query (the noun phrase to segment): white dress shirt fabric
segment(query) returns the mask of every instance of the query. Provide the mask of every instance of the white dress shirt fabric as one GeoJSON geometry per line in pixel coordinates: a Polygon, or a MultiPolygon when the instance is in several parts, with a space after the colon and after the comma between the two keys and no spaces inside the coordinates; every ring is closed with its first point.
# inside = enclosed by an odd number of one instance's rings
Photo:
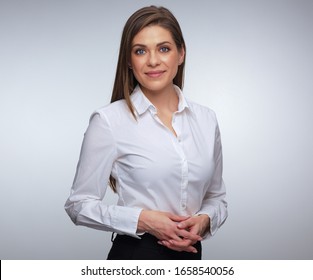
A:
{"type": "Polygon", "coordinates": [[[117,101],[99,109],[92,114],[83,142],[75,176],[70,195],[65,204],[66,211],[76,225],[82,225],[97,229],[125,234],[138,238],[137,227],[138,219],[142,209],[165,211],[180,215],[190,215],[207,214],[210,218],[210,230],[208,235],[214,235],[217,230],[227,218],[227,204],[225,200],[225,188],[222,177],[222,152],[219,128],[214,112],[210,109],[186,99],[179,88],[175,86],[179,99],[178,111],[173,114],[172,125],[176,133],[176,136],[159,120],[156,108],[145,96],[138,85],[130,96],[136,113],[137,121],[131,114],[124,100],[117,101]],[[110,174],[116,179],[118,199],[117,205],[106,205],[103,201],[106,191],[110,174]]]}

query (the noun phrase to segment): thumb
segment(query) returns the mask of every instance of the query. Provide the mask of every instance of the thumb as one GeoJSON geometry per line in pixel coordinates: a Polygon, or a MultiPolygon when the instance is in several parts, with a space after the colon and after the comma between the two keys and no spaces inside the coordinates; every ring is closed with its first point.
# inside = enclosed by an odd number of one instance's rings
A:
{"type": "Polygon", "coordinates": [[[168,217],[173,221],[176,222],[181,222],[186,220],[191,217],[189,216],[181,216],[169,213],[168,217]]]}
{"type": "Polygon", "coordinates": [[[192,224],[190,220],[191,219],[187,219],[185,220],[184,220],[178,223],[177,226],[179,229],[184,229],[188,228],[192,226],[192,224]]]}

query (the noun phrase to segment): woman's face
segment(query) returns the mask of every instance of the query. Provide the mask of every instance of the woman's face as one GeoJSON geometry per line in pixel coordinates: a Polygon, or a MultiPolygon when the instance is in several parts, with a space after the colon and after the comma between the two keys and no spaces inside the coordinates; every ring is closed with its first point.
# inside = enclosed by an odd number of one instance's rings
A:
{"type": "Polygon", "coordinates": [[[148,93],[159,92],[167,90],[173,87],[173,80],[177,73],[178,67],[184,60],[184,49],[178,50],[170,32],[166,29],[158,25],[154,25],[143,28],[134,38],[132,44],[130,65],[133,71],[135,77],[141,86],[144,93],[148,93]]]}

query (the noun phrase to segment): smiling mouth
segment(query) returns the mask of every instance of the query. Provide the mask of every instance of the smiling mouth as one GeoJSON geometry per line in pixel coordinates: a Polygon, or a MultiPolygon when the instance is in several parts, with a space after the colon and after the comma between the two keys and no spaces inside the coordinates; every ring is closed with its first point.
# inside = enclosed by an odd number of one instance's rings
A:
{"type": "Polygon", "coordinates": [[[165,71],[157,70],[159,71],[150,71],[145,73],[148,77],[152,78],[156,78],[160,77],[164,72],[165,74],[165,71]]]}

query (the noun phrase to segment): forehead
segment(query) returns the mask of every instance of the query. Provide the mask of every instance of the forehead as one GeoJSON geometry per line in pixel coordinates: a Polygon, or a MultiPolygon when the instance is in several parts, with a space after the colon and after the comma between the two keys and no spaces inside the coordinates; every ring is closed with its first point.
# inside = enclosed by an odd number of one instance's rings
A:
{"type": "Polygon", "coordinates": [[[157,44],[160,42],[167,41],[171,43],[175,43],[170,32],[166,29],[158,25],[151,25],[153,26],[148,26],[144,28],[139,32],[137,33],[133,39],[132,45],[139,44],[146,45],[150,45],[157,44]]]}

